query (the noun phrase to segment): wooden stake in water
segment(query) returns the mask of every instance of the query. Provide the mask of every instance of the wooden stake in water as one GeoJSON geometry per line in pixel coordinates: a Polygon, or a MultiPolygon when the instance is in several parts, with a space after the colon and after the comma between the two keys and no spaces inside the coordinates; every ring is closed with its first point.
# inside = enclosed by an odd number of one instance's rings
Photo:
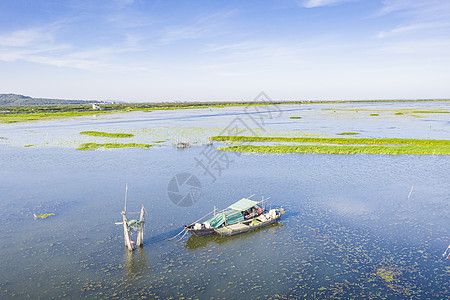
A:
{"type": "Polygon", "coordinates": [[[126,214],[127,204],[127,193],[128,187],[126,183],[125,202],[124,209],[121,213],[123,218],[122,222],[116,222],[116,225],[123,225],[124,235],[124,241],[125,245],[130,251],[135,249],[136,245],[143,246],[143,235],[145,219],[145,209],[143,205],[141,209],[139,221],[133,220],[129,222],[126,214]],[[136,244],[131,238],[131,229],[136,227],[138,225],[138,234],[136,244]]]}
{"type": "Polygon", "coordinates": [[[413,190],[413,186],[412,186],[408,196],[408,200],[409,200],[413,190]]]}
{"type": "Polygon", "coordinates": [[[141,210],[140,214],[139,225],[139,229],[136,244],[136,246],[142,246],[143,244],[143,236],[144,228],[145,216],[144,207],[143,204],[141,210]]]}
{"type": "Polygon", "coordinates": [[[128,225],[128,220],[126,216],[126,212],[124,211],[122,212],[123,218],[124,237],[126,247],[130,250],[134,250],[134,243],[131,239],[131,233],[130,229],[128,225]]]}

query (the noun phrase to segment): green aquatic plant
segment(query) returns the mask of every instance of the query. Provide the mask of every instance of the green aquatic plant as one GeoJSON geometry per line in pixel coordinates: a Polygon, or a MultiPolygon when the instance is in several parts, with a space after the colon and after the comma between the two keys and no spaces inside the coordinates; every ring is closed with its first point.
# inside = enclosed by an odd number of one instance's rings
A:
{"type": "Polygon", "coordinates": [[[291,116],[290,119],[300,119],[303,117],[295,116],[291,116]]]}
{"type": "Polygon", "coordinates": [[[401,112],[397,112],[393,115],[403,115],[403,113],[401,112]]]}
{"type": "Polygon", "coordinates": [[[31,147],[36,146],[34,144],[30,144],[28,145],[24,145],[24,147],[31,147]]]}
{"type": "Polygon", "coordinates": [[[47,214],[43,214],[35,215],[34,213],[34,218],[37,219],[45,219],[56,214],[52,213],[49,213],[47,214]]]}
{"type": "Polygon", "coordinates": [[[411,113],[427,114],[432,113],[450,113],[450,111],[448,110],[440,110],[436,109],[434,110],[412,110],[411,113]]]}
{"type": "Polygon", "coordinates": [[[388,146],[376,145],[364,146],[360,145],[358,146],[344,145],[340,146],[336,145],[282,145],[266,146],[244,145],[237,146],[220,147],[216,150],[225,151],[257,153],[309,153],[332,154],[374,154],[397,155],[403,154],[422,155],[450,155],[450,146],[446,145],[442,146],[406,145],[396,146],[388,146]]]}
{"type": "Polygon", "coordinates": [[[148,144],[128,143],[102,143],[104,144],[96,143],[83,143],[76,150],[96,150],[100,148],[108,149],[121,148],[145,148],[145,149],[149,148],[153,146],[152,144],[148,144]]]}
{"type": "Polygon", "coordinates": [[[394,275],[398,275],[398,272],[395,272],[393,269],[387,268],[382,267],[382,268],[377,269],[376,275],[378,276],[388,283],[390,283],[394,281],[394,275]]]}
{"type": "Polygon", "coordinates": [[[31,121],[52,119],[73,117],[94,115],[111,113],[111,111],[66,111],[62,112],[38,112],[18,113],[0,114],[0,123],[12,123],[24,121],[31,121]]]}
{"type": "Polygon", "coordinates": [[[210,140],[221,141],[230,141],[253,142],[289,142],[306,143],[349,144],[385,145],[389,144],[392,145],[450,145],[450,140],[419,139],[406,139],[392,138],[386,139],[364,138],[332,138],[310,137],[270,137],[248,136],[213,136],[210,140]]]}
{"type": "Polygon", "coordinates": [[[95,131],[83,131],[78,134],[93,136],[109,137],[116,138],[127,138],[135,136],[133,134],[125,133],[111,133],[95,131]]]}
{"type": "Polygon", "coordinates": [[[338,133],[338,135],[357,135],[360,133],[354,132],[341,132],[343,133],[338,133]]]}
{"type": "Polygon", "coordinates": [[[379,116],[379,114],[377,113],[374,113],[370,114],[370,116],[379,116]]]}

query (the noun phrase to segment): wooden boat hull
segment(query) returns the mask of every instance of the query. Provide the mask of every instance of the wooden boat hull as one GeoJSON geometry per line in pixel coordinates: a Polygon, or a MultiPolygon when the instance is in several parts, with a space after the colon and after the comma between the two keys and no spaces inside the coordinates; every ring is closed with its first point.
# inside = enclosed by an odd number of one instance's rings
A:
{"type": "Polygon", "coordinates": [[[193,229],[193,226],[184,226],[185,229],[190,233],[198,237],[202,237],[209,236],[217,233],[215,231],[213,228],[206,229],[208,228],[197,229],[193,229]]]}
{"type": "Polygon", "coordinates": [[[249,223],[254,220],[247,221],[232,225],[228,226],[221,227],[216,229],[214,229],[216,233],[222,236],[231,236],[258,229],[267,226],[276,222],[281,218],[281,213],[278,213],[276,217],[272,219],[268,220],[264,222],[260,222],[260,224],[256,224],[252,226],[244,224],[247,223],[251,224],[249,223]]]}

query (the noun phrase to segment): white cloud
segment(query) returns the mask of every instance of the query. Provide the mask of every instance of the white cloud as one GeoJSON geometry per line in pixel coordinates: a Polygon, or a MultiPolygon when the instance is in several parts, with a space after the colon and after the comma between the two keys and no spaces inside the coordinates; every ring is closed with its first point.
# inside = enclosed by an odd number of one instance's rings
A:
{"type": "Polygon", "coordinates": [[[305,0],[307,1],[302,1],[301,4],[303,7],[310,8],[326,6],[332,6],[341,4],[347,2],[356,1],[358,0],[305,0]]]}

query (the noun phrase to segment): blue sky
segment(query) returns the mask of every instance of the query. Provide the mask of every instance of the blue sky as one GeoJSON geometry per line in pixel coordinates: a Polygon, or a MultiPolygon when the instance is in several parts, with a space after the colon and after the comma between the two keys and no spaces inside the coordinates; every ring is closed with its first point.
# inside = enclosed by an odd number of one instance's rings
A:
{"type": "Polygon", "coordinates": [[[120,100],[135,102],[158,101],[251,100],[263,90],[273,99],[297,100],[450,98],[450,0],[280,0],[236,1],[232,0],[200,1],[89,0],[75,1],[49,0],[0,0],[0,93],[16,93],[39,97],[75,99],[120,100]]]}

